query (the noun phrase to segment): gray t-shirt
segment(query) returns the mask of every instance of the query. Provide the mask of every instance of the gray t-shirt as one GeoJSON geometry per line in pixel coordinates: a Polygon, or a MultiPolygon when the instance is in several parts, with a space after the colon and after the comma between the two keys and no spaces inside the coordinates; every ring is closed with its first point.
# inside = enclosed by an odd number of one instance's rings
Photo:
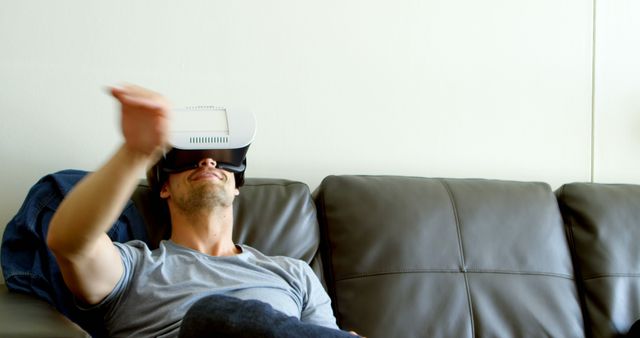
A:
{"type": "Polygon", "coordinates": [[[105,310],[105,322],[111,337],[177,337],[182,318],[191,305],[202,297],[213,294],[222,294],[243,299],[252,299],[265,302],[287,315],[299,318],[304,322],[333,328],[337,328],[328,296],[311,268],[303,261],[287,257],[267,256],[248,246],[241,244],[242,253],[235,256],[224,257],[210,256],[168,241],[162,241],[158,249],[151,251],[142,241],[132,241],[125,244],[114,243],[120,251],[124,268],[123,276],[114,289],[98,306],[105,310]]]}

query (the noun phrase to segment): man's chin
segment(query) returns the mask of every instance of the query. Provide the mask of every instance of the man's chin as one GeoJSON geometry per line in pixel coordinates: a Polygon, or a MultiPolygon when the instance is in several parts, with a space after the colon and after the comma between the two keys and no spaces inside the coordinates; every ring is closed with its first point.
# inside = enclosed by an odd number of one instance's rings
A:
{"type": "Polygon", "coordinates": [[[198,184],[184,201],[183,206],[185,209],[194,210],[209,210],[213,208],[222,206],[225,207],[232,205],[234,196],[232,196],[224,189],[224,185],[219,184],[221,181],[215,181],[213,182],[209,181],[202,184],[198,184]]]}

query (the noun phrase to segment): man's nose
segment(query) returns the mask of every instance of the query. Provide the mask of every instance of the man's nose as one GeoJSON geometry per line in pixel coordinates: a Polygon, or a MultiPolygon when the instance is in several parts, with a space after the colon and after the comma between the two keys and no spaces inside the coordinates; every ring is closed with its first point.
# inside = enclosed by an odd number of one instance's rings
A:
{"type": "Polygon", "coordinates": [[[215,168],[217,166],[217,162],[214,160],[210,158],[205,158],[201,160],[200,161],[198,164],[199,167],[205,167],[210,166],[215,168]]]}

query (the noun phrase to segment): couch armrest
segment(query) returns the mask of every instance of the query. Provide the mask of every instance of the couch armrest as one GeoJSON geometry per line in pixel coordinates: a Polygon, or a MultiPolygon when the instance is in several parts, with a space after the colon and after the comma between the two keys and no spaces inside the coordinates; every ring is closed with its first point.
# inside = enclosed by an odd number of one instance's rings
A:
{"type": "Polygon", "coordinates": [[[9,292],[5,284],[0,284],[0,337],[91,337],[77,325],[61,314],[48,304],[31,296],[9,292]]]}

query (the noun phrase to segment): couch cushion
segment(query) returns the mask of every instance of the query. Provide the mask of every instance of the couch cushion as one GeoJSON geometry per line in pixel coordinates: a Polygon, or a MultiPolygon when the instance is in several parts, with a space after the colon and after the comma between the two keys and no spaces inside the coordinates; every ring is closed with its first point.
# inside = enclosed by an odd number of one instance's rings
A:
{"type": "Polygon", "coordinates": [[[640,219],[640,186],[634,185],[594,184],[588,183],[573,183],[562,186],[557,193],[567,228],[575,261],[576,273],[579,277],[580,287],[584,290],[585,318],[591,329],[594,337],[610,337],[627,332],[631,325],[640,318],[640,219]]]}
{"type": "Polygon", "coordinates": [[[8,292],[6,285],[0,283],[0,337],[40,338],[45,337],[87,338],[91,336],[77,325],[72,322],[57,311],[50,305],[38,299],[26,295],[8,292]]]}
{"type": "Polygon", "coordinates": [[[577,295],[569,250],[555,197],[547,184],[467,179],[437,179],[383,176],[330,176],[322,182],[316,193],[323,243],[325,274],[340,325],[369,337],[577,337],[584,336],[582,316],[577,295]]]}

